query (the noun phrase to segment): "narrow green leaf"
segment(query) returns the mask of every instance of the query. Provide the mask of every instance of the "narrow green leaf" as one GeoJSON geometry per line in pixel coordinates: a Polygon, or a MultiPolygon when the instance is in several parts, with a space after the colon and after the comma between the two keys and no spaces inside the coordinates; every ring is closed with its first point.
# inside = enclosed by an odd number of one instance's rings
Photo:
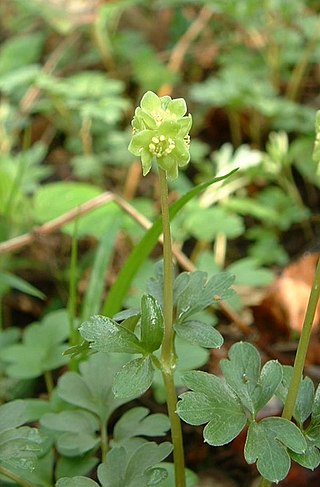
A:
{"type": "Polygon", "coordinates": [[[113,220],[104,233],[98,245],[88,285],[84,296],[83,305],[81,316],[82,320],[86,320],[91,316],[100,312],[101,300],[105,284],[105,276],[108,265],[114,246],[114,241],[122,221],[120,217],[113,220]]]}
{"type": "MultiPolygon", "coordinates": [[[[116,281],[112,287],[104,304],[103,309],[103,315],[112,316],[120,310],[125,297],[130,287],[132,281],[138,270],[155,246],[162,231],[162,219],[159,217],[134,249],[119,273],[116,281]]],[[[212,184],[230,176],[236,171],[232,171],[225,175],[212,179],[205,183],[200,184],[184,195],[170,207],[170,219],[172,220],[185,204],[212,184]]]]}
{"type": "Polygon", "coordinates": [[[120,371],[116,374],[113,385],[113,391],[116,398],[133,398],[141,395],[151,386],[153,378],[154,370],[150,356],[138,358],[131,361],[124,365],[120,371]]]}
{"type": "Polygon", "coordinates": [[[189,342],[206,348],[220,348],[223,343],[223,338],[219,331],[209,324],[199,321],[195,320],[191,320],[178,324],[174,326],[177,335],[189,342]]]}
{"type": "Polygon", "coordinates": [[[90,347],[97,351],[108,352],[139,353],[144,352],[138,339],[134,333],[111,319],[107,317],[99,315],[95,315],[81,325],[79,329],[81,336],[86,340],[90,342],[90,347]]]}
{"type": "Polygon", "coordinates": [[[162,341],[164,329],[163,324],[163,318],[162,311],[159,305],[154,297],[150,295],[143,295],[141,301],[141,344],[146,351],[151,352],[157,350],[160,346],[162,341]]]}
{"type": "Polygon", "coordinates": [[[45,294],[22,278],[17,276],[10,273],[5,272],[1,271],[0,274],[0,283],[11,288],[13,288],[23,293],[33,296],[42,300],[46,298],[45,294]]]}

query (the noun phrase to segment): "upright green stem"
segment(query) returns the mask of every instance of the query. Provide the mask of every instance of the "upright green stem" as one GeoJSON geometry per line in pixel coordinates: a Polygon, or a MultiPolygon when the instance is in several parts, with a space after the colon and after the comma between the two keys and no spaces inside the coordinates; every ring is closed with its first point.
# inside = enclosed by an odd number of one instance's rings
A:
{"type": "Polygon", "coordinates": [[[108,439],[106,422],[102,420],[101,425],[101,461],[104,462],[105,462],[107,453],[108,451],[108,439]]]}
{"type": "Polygon", "coordinates": [[[171,426],[175,472],[175,483],[176,487],[185,487],[185,480],[184,457],[182,433],[180,420],[176,412],[177,397],[174,382],[174,372],[176,359],[175,355],[174,344],[173,315],[173,270],[172,249],[169,212],[168,195],[168,188],[166,176],[166,172],[159,167],[160,194],[163,228],[163,250],[164,272],[164,291],[163,303],[164,325],[164,336],[162,344],[161,359],[160,359],[163,378],[166,391],[168,412],[170,420],[171,426]]]}
{"type": "Polygon", "coordinates": [[[311,291],[300,338],[294,364],[293,376],[290,385],[283,411],[282,417],[291,420],[294,410],[297,396],[303,372],[304,365],[310,339],[316,309],[320,294],[320,261],[319,259],[317,266],[313,284],[311,291]]]}
{"type": "Polygon", "coordinates": [[[50,370],[44,372],[44,377],[47,391],[49,396],[51,396],[52,392],[54,388],[54,383],[51,371],[50,370]]]}
{"type": "MultiPolygon", "coordinates": [[[[294,364],[293,374],[282,414],[282,417],[291,421],[293,415],[297,397],[302,377],[304,365],[310,339],[316,309],[320,294],[320,261],[319,259],[317,266],[313,284],[311,291],[300,338],[294,364]]],[[[271,487],[271,482],[263,478],[262,478],[259,487],[271,487]]]]}

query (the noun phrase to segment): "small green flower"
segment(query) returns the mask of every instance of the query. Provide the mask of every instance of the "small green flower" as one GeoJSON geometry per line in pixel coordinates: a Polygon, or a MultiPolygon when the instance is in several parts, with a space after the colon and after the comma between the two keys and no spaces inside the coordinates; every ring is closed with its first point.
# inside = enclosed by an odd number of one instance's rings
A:
{"type": "Polygon", "coordinates": [[[191,115],[185,116],[187,109],[185,101],[183,98],[173,100],[168,96],[158,97],[155,93],[148,91],[141,100],[140,107],[136,108],[134,117],[132,122],[133,132],[132,138],[129,147],[129,151],[136,156],[141,157],[143,171],[143,175],[147,175],[151,168],[153,158],[157,163],[167,174],[170,179],[176,179],[178,175],[178,168],[187,165],[190,159],[189,147],[190,143],[190,138],[189,133],[192,123],[192,119],[191,115]]]}

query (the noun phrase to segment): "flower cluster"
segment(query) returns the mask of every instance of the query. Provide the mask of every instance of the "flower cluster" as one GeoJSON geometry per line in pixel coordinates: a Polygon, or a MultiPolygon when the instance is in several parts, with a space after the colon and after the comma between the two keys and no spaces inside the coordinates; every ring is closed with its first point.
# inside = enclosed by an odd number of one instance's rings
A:
{"type": "Polygon", "coordinates": [[[141,100],[140,107],[136,108],[134,117],[132,122],[133,132],[132,138],[129,147],[129,151],[136,156],[141,157],[143,175],[145,175],[150,171],[153,158],[157,163],[167,174],[170,179],[176,179],[178,175],[178,168],[187,165],[190,159],[189,147],[190,143],[190,138],[189,133],[192,123],[192,119],[191,115],[185,115],[187,111],[186,103],[184,99],[173,99],[169,96],[158,97],[155,93],[148,91],[141,100]]]}

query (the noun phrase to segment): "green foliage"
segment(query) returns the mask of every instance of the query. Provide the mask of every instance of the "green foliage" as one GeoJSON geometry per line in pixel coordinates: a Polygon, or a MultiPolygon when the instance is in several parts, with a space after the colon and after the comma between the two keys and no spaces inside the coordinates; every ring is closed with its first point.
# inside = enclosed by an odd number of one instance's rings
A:
{"type": "MultiPolygon", "coordinates": [[[[98,196],[102,193],[101,189],[95,186],[84,183],[74,182],[59,182],[45,185],[40,188],[37,193],[34,200],[34,218],[37,223],[44,223],[58,217],[70,210],[98,196]]],[[[111,227],[114,220],[117,219],[121,220],[121,212],[117,206],[113,203],[108,203],[107,206],[99,208],[92,212],[78,219],[77,228],[77,236],[94,235],[99,238],[105,234],[106,228],[111,227]]],[[[74,223],[69,223],[63,227],[63,230],[72,235],[74,231],[74,223]]]]}
{"type": "Polygon", "coordinates": [[[43,440],[36,428],[32,428],[21,425],[28,421],[28,416],[26,413],[26,408],[24,402],[20,400],[16,400],[0,406],[0,464],[7,466],[33,470],[38,454],[41,449],[41,444],[43,440]]]}
{"type": "Polygon", "coordinates": [[[273,482],[278,482],[287,476],[291,463],[290,456],[288,450],[289,449],[299,454],[303,453],[306,449],[306,442],[300,430],[291,422],[282,418],[271,417],[263,419],[259,422],[252,422],[249,426],[244,452],[246,461],[249,463],[257,462],[257,467],[262,476],[273,482]]]}
{"type": "Polygon", "coordinates": [[[6,371],[9,376],[22,379],[38,377],[47,371],[53,370],[67,363],[69,359],[62,354],[67,348],[65,341],[69,335],[69,326],[67,313],[64,309],[47,314],[40,323],[32,323],[25,331],[22,338],[22,343],[10,345],[1,350],[1,359],[8,363],[6,371]]]}
{"type": "MultiPolygon", "coordinates": [[[[247,463],[257,462],[257,468],[263,477],[273,482],[277,482],[285,478],[289,470],[291,462],[291,455],[294,459],[306,454],[307,442],[301,430],[291,422],[282,418],[266,418],[257,422],[257,414],[267,403],[277,391],[280,386],[283,376],[282,367],[277,361],[269,361],[261,369],[261,360],[258,352],[250,343],[240,342],[230,347],[229,358],[221,361],[221,367],[224,379],[204,372],[193,371],[184,375],[184,384],[192,390],[182,394],[177,409],[179,416],[189,424],[196,425],[207,423],[204,429],[203,434],[205,441],[214,446],[226,444],[236,437],[243,429],[248,424],[248,430],[244,452],[247,463]]],[[[303,412],[304,420],[310,415],[310,407],[303,407],[298,405],[298,410],[303,412]]],[[[299,400],[309,403],[308,397],[302,396],[305,391],[304,387],[299,400]]]]}
{"type": "Polygon", "coordinates": [[[71,487],[75,485],[81,485],[85,487],[101,485],[103,487],[136,487],[140,486],[145,487],[159,484],[167,475],[165,468],[156,465],[168,456],[171,451],[171,444],[166,442],[158,445],[153,442],[145,442],[135,449],[122,447],[113,448],[108,454],[105,463],[99,465],[98,470],[98,474],[99,484],[83,477],[63,478],[57,482],[56,487],[71,487]]]}
{"type": "MultiPolygon", "coordinates": [[[[106,315],[113,315],[120,310],[123,300],[129,288],[133,278],[142,264],[155,246],[162,230],[161,223],[161,218],[159,217],[141,240],[135,247],[131,253],[126,263],[118,274],[117,279],[112,288],[103,307],[103,313],[106,315]]],[[[170,218],[173,219],[178,212],[185,204],[202,191],[214,183],[223,180],[231,175],[234,171],[232,172],[220,177],[211,179],[205,183],[203,183],[190,190],[171,206],[170,211],[170,218]]]]}
{"type": "Polygon", "coordinates": [[[113,412],[124,401],[114,398],[112,391],[112,386],[113,376],[119,369],[124,360],[123,358],[113,359],[107,354],[98,353],[91,356],[87,361],[80,364],[80,373],[74,372],[66,372],[59,380],[57,390],[59,397],[74,407],[83,409],[91,413],[98,418],[100,422],[105,423],[113,412]]]}
{"type": "Polygon", "coordinates": [[[170,424],[167,416],[160,413],[149,415],[149,409],[142,407],[136,407],[124,413],[114,427],[112,445],[118,446],[129,438],[133,438],[139,436],[164,436],[170,427],[170,424]]]}
{"type": "MultiPolygon", "coordinates": [[[[240,343],[230,347],[228,359],[221,362],[223,378],[193,370],[206,365],[210,350],[223,344],[214,310],[222,299],[236,299],[230,285],[267,286],[274,275],[269,266],[286,264],[294,251],[286,243],[293,230],[309,243],[314,235],[316,191],[319,187],[320,120],[318,111],[312,164],[311,160],[317,99],[313,76],[320,55],[318,13],[315,1],[216,2],[122,0],[97,6],[52,2],[3,0],[0,9],[3,42],[0,47],[0,240],[6,240],[45,224],[108,190],[134,198],[131,205],[152,221],[155,213],[149,182],[136,182],[127,148],[142,161],[143,175],[149,172],[154,161],[167,172],[175,201],[169,211],[174,238],[197,266],[196,273],[182,273],[174,280],[172,348],[166,358],[167,313],[163,289],[169,282],[160,272],[149,284],[138,309],[119,311],[131,300],[130,287],[146,280],[140,268],[152,266],[151,254],[163,229],[159,217],[146,232],[112,202],[63,226],[64,238],[76,233],[79,240],[79,272],[73,266],[73,319],[84,321],[80,328],[83,344],[64,310],[50,312],[21,331],[9,327],[0,333],[0,400],[31,393],[31,380],[44,374],[50,397],[46,400],[13,401],[0,407],[0,465],[32,485],[48,487],[133,487],[155,485],[171,487],[176,483],[173,465],[162,462],[173,449],[169,443],[158,444],[144,439],[165,435],[169,428],[169,418],[141,407],[128,409],[115,424],[111,435],[108,422],[118,407],[145,392],[152,384],[155,400],[166,401],[163,378],[172,372],[172,385],[190,387],[178,404],[179,416],[192,425],[204,424],[204,439],[211,445],[226,444],[248,427],[244,455],[248,463],[255,463],[264,478],[277,482],[288,474],[291,460],[312,469],[320,465],[320,394],[309,378],[302,379],[293,415],[294,422],[279,418],[256,419],[273,395],[285,403],[293,371],[272,360],[262,366],[259,354],[250,344],[240,343]],[[162,93],[184,93],[192,105],[194,147],[189,147],[190,118],[184,98],[159,97],[149,89],[162,93]],[[147,90],[133,116],[133,136],[127,128],[132,115],[130,95],[139,97],[147,90]],[[57,386],[50,384],[50,371],[61,367],[57,386]],[[178,169],[191,160],[190,166],[177,182],[178,169]],[[87,478],[101,460],[93,480],[87,478]],[[99,239],[95,258],[92,248],[99,239]],[[22,425],[36,422],[37,428],[22,425]]],[[[38,245],[43,244],[37,233],[36,251],[1,257],[0,288],[1,298],[11,288],[41,299],[45,298],[38,279],[32,284],[14,274],[16,269],[35,269],[55,282],[66,270],[48,244],[48,256],[56,275],[37,259],[38,245]]],[[[44,282],[50,310],[63,307],[67,299],[63,283],[52,286],[60,297],[52,296],[44,282]]],[[[195,486],[195,476],[186,470],[186,487],[195,486]]],[[[1,312],[6,319],[9,307],[5,300],[1,312]]],[[[7,321],[19,327],[15,313],[7,321]]]]}

